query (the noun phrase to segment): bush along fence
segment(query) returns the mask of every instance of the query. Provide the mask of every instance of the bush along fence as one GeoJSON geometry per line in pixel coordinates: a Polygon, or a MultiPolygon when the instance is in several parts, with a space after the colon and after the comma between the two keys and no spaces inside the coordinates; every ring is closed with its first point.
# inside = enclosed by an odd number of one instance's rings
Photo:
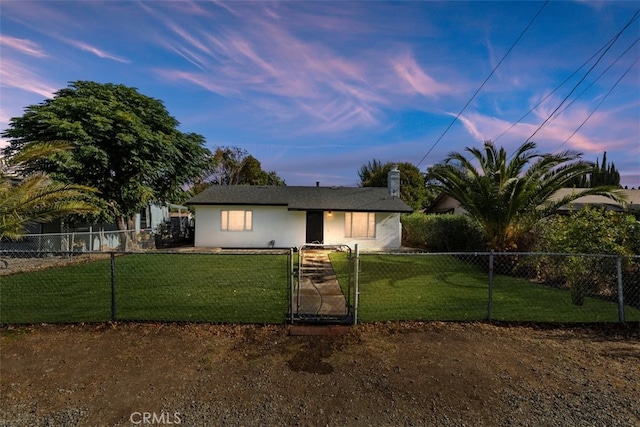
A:
{"type": "MultiPolygon", "coordinates": [[[[8,324],[131,321],[194,321],[199,322],[277,324],[286,322],[297,255],[292,249],[276,250],[204,252],[101,252],[81,253],[0,251],[0,324],[8,324]]],[[[590,255],[542,253],[459,252],[455,253],[359,253],[358,258],[358,322],[406,320],[545,322],[559,323],[640,322],[640,256],[590,255]]],[[[330,253],[331,264],[341,284],[351,274],[349,256],[344,252],[330,253]]]]}

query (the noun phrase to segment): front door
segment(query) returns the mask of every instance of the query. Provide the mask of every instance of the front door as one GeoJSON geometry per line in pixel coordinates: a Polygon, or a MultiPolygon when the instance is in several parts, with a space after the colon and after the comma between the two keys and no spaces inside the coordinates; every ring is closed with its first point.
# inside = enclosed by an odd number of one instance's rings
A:
{"type": "Polygon", "coordinates": [[[324,235],[323,225],[324,211],[307,211],[306,230],[306,243],[323,243],[323,233],[324,235]]]}

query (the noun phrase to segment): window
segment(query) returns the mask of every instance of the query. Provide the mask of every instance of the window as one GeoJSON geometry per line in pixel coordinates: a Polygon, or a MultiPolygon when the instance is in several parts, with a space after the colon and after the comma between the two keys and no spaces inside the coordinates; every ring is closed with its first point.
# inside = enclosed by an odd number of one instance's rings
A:
{"type": "Polygon", "coordinates": [[[375,238],[375,213],[359,212],[345,212],[345,237],[362,238],[375,238]]]}
{"type": "Polygon", "coordinates": [[[224,231],[252,231],[252,211],[236,210],[222,210],[221,213],[221,229],[224,231]]]}
{"type": "Polygon", "coordinates": [[[151,227],[150,223],[148,220],[149,214],[148,216],[149,207],[147,206],[141,210],[140,213],[140,228],[144,229],[149,228],[151,227]]]}

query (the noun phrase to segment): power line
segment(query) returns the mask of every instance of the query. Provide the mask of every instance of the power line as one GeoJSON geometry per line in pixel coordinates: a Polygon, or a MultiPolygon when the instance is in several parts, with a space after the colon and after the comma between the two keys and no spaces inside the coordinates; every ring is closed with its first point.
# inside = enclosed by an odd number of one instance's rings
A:
{"type": "Polygon", "coordinates": [[[615,83],[596,106],[579,126],[556,150],[557,151],[569,141],[582,127],[591,117],[618,84],[628,73],[635,65],[640,60],[639,56],[627,69],[622,75],[615,83]]]}
{"type": "Polygon", "coordinates": [[[549,2],[549,0],[546,0],[545,2],[522,32],[508,50],[481,85],[447,127],[444,131],[427,152],[416,165],[418,167],[428,156],[442,139],[449,130],[472,101],[493,75],[497,69],[502,63],[514,48],[549,2]]]}
{"type": "Polygon", "coordinates": [[[508,128],[499,135],[491,140],[495,142],[507,133],[538,107],[547,99],[552,95],[558,90],[574,76],[604,49],[611,41],[611,39],[578,68],[555,88],[549,93],[545,96],[528,111],[515,122],[508,128]]]}
{"type": "Polygon", "coordinates": [[[554,110],[540,125],[527,139],[525,142],[530,141],[535,135],[539,131],[546,125],[556,113],[591,72],[602,59],[615,43],[621,35],[635,20],[637,16],[640,12],[639,8],[634,15],[624,27],[620,30],[591,67],[580,80],[571,90],[558,106],[554,110]]]}
{"type": "Polygon", "coordinates": [[[585,93],[609,70],[628,52],[640,41],[640,36],[630,45],[601,73],[577,96],[558,113],[561,114],[565,111],[585,93]]]}
{"type": "MultiPolygon", "coordinates": [[[[614,38],[613,38],[608,41],[576,70],[544,97],[522,116],[508,128],[499,135],[491,140],[495,142],[507,133],[527,116],[531,113],[579,72],[583,68],[595,58],[599,53],[613,42],[614,38]]],[[[576,99],[586,92],[586,90],[606,72],[640,40],[640,38],[634,41],[616,60],[587,87],[576,99]]],[[[566,110],[575,100],[574,99],[562,112],[566,110]]]]}

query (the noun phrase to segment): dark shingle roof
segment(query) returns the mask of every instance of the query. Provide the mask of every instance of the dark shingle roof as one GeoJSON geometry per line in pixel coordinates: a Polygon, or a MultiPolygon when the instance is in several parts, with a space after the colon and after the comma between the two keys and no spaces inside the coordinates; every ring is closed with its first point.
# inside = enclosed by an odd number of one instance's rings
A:
{"type": "Polygon", "coordinates": [[[290,210],[324,210],[347,211],[382,212],[399,212],[406,213],[413,212],[411,208],[398,198],[392,198],[384,187],[313,187],[291,186],[221,186],[213,185],[189,200],[186,204],[193,205],[246,205],[285,206],[290,210]]]}

